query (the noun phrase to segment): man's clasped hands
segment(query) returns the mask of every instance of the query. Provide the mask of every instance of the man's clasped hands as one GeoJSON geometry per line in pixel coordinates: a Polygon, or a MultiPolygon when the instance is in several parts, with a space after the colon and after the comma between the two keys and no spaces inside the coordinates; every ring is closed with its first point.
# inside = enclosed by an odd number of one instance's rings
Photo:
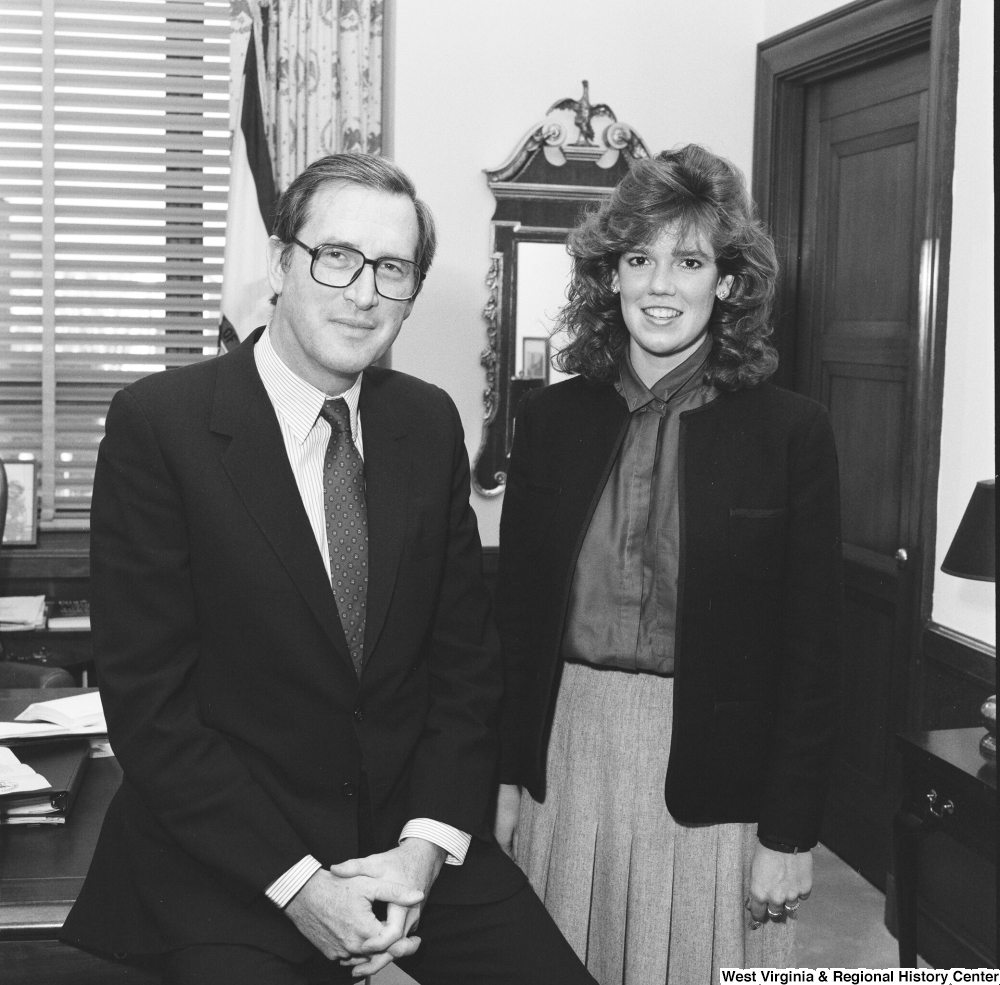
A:
{"type": "Polygon", "coordinates": [[[420,945],[420,937],[410,935],[419,919],[425,901],[446,857],[445,850],[424,839],[407,837],[394,849],[362,858],[350,859],[326,869],[319,869],[287,905],[286,912],[298,928],[327,958],[352,967],[355,977],[372,976],[394,960],[413,954],[420,945]],[[379,921],[372,909],[376,900],[386,903],[386,919],[379,921]]]}

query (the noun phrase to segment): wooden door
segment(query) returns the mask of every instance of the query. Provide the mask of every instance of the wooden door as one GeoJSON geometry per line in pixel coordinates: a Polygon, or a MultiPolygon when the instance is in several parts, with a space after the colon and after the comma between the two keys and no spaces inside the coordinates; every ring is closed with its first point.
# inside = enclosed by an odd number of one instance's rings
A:
{"type": "Polygon", "coordinates": [[[899,799],[893,735],[904,724],[910,644],[919,583],[919,480],[914,473],[926,427],[916,409],[921,358],[919,291],[923,250],[930,54],[926,48],[880,65],[861,69],[806,87],[798,305],[795,323],[793,386],[829,407],[841,466],[847,640],[843,678],[843,704],[834,778],[823,837],[825,843],[882,888],[890,862],[890,819],[899,799]]]}

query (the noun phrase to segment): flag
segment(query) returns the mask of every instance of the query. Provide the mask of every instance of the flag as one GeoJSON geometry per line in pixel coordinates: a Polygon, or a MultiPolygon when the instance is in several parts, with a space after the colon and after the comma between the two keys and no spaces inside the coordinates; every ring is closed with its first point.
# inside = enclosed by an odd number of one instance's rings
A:
{"type": "Polygon", "coordinates": [[[266,247],[273,223],[276,194],[267,140],[258,77],[256,44],[251,30],[244,68],[239,114],[240,126],[234,131],[230,163],[230,176],[219,333],[220,350],[234,348],[252,331],[269,320],[271,312],[269,301],[271,293],[267,277],[266,247]]]}

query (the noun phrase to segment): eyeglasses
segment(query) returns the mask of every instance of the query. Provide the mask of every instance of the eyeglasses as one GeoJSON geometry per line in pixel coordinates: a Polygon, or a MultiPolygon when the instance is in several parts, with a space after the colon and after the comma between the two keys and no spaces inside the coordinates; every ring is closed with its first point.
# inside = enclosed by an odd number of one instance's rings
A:
{"type": "Polygon", "coordinates": [[[311,255],[311,276],[319,284],[335,288],[346,288],[359,277],[365,265],[371,265],[374,272],[375,289],[379,295],[389,300],[408,301],[415,297],[425,276],[416,263],[399,258],[385,257],[371,260],[355,249],[332,244],[322,244],[312,249],[293,237],[291,241],[311,255]]]}

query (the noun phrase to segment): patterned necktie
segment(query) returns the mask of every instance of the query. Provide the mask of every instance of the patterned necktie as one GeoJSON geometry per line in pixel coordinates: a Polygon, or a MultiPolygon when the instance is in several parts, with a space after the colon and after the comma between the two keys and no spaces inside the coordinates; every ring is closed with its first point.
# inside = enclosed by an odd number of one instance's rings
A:
{"type": "Polygon", "coordinates": [[[353,442],[349,409],[343,397],[326,401],[319,414],[330,423],[332,429],[326,452],[324,466],[324,500],[332,586],[342,625],[356,672],[360,676],[362,665],[368,573],[368,548],[367,517],[362,459],[353,442]]]}

